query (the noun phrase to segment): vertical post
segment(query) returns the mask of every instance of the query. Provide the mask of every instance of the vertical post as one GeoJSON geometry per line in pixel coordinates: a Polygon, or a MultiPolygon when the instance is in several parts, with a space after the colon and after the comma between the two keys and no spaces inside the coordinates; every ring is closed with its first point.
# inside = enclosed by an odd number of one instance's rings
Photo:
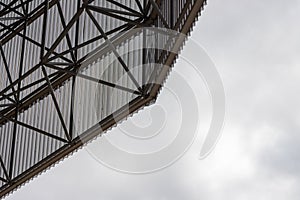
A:
{"type": "MultiPolygon", "coordinates": [[[[76,79],[76,75],[73,75],[72,80],[71,95],[70,112],[70,119],[69,117],[70,122],[69,127],[69,131],[70,139],[72,140],[74,133],[73,135],[74,127],[73,123],[74,114],[73,110],[74,100],[75,93],[76,79]]],[[[78,45],[79,39],[79,17],[76,23],[75,43],[75,47],[79,46],[78,45]]],[[[76,48],[75,53],[75,57],[76,61],[75,66],[80,65],[80,63],[78,63],[78,48],[76,48]]],[[[81,0],[77,0],[77,12],[79,12],[80,4],[81,4],[81,0]]]]}
{"type": "Polygon", "coordinates": [[[147,91],[145,91],[146,77],[146,62],[147,48],[146,50],[147,46],[147,42],[146,38],[147,30],[143,27],[142,35],[143,39],[142,46],[142,88],[143,94],[144,96],[146,92],[147,94],[147,91]]]}
{"type": "MultiPolygon", "coordinates": [[[[13,129],[13,133],[11,147],[10,158],[9,173],[9,177],[12,178],[14,166],[15,151],[16,145],[16,144],[17,124],[19,112],[20,98],[20,91],[22,83],[22,81],[19,81],[18,83],[16,104],[16,108],[15,117],[14,115],[15,120],[13,129]]],[[[21,79],[23,71],[24,57],[25,51],[26,39],[25,39],[27,31],[27,27],[28,13],[29,3],[27,3],[24,15],[25,15],[24,26],[24,28],[23,33],[24,37],[22,37],[22,41],[21,54],[19,70],[19,80],[21,79]]]]}

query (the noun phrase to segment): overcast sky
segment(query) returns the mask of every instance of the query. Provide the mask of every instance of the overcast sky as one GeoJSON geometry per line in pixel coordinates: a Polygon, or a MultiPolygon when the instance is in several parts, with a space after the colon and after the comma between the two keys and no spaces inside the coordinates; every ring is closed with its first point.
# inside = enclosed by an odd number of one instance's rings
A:
{"type": "MultiPolygon", "coordinates": [[[[298,200],[300,195],[299,187],[300,183],[300,111],[298,105],[300,101],[300,38],[300,28],[299,24],[300,14],[300,1],[296,0],[285,1],[281,0],[210,0],[191,37],[203,46],[215,64],[224,84],[226,96],[226,120],[222,136],[213,152],[205,160],[198,160],[201,142],[201,136],[197,137],[192,146],[180,160],[170,167],[155,173],[143,175],[131,175],[114,171],[96,162],[84,149],[31,182],[6,199],[10,200],[39,199],[50,200],[58,199],[125,200],[218,200],[222,199],[239,200],[264,200],[268,199],[277,200],[281,199],[298,200]]],[[[189,47],[189,41],[183,52],[182,57],[194,50],[189,47]]],[[[177,69],[182,67],[179,62],[175,67],[177,69]]]]}

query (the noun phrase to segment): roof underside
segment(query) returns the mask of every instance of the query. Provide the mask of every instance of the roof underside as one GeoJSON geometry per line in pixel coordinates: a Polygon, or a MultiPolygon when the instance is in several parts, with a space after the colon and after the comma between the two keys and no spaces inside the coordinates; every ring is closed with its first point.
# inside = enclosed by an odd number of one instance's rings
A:
{"type": "Polygon", "coordinates": [[[84,145],[138,110],[154,102],[186,38],[205,4],[205,0],[74,0],[1,0],[0,5],[0,199],[84,145]]]}

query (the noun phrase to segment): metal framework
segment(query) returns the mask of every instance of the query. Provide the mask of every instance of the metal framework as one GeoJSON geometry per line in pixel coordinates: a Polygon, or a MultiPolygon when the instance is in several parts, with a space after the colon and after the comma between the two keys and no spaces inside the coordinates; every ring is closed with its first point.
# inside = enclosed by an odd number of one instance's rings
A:
{"type": "Polygon", "coordinates": [[[75,151],[91,140],[141,108],[154,102],[163,83],[176,58],[185,38],[178,37],[173,40],[166,38],[155,42],[147,40],[147,31],[142,27],[157,27],[169,29],[185,34],[189,33],[195,21],[205,4],[205,0],[1,0],[0,5],[0,160],[0,199],[68,155],[75,151]],[[94,108],[91,104],[91,98],[88,93],[95,88],[97,107],[96,116],[89,115],[94,108]],[[144,46],[143,50],[132,53],[126,51],[135,45],[144,46]],[[157,50],[157,45],[167,46],[173,51],[157,50]],[[157,68],[150,63],[160,63],[167,67],[157,68]],[[132,68],[137,65],[143,65],[137,71],[132,68]],[[94,67],[95,63],[109,68],[94,67]],[[122,77],[122,81],[117,81],[122,77]]]}

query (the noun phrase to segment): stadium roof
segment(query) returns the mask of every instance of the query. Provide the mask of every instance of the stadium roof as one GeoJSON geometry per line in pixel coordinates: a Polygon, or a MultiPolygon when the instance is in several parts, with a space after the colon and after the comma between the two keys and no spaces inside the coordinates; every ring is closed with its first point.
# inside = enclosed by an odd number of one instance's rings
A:
{"type": "Polygon", "coordinates": [[[142,108],[155,102],[160,90],[184,43],[206,2],[205,0],[70,0],[2,0],[0,4],[0,161],[0,198],[5,196],[92,140],[142,108]]]}

